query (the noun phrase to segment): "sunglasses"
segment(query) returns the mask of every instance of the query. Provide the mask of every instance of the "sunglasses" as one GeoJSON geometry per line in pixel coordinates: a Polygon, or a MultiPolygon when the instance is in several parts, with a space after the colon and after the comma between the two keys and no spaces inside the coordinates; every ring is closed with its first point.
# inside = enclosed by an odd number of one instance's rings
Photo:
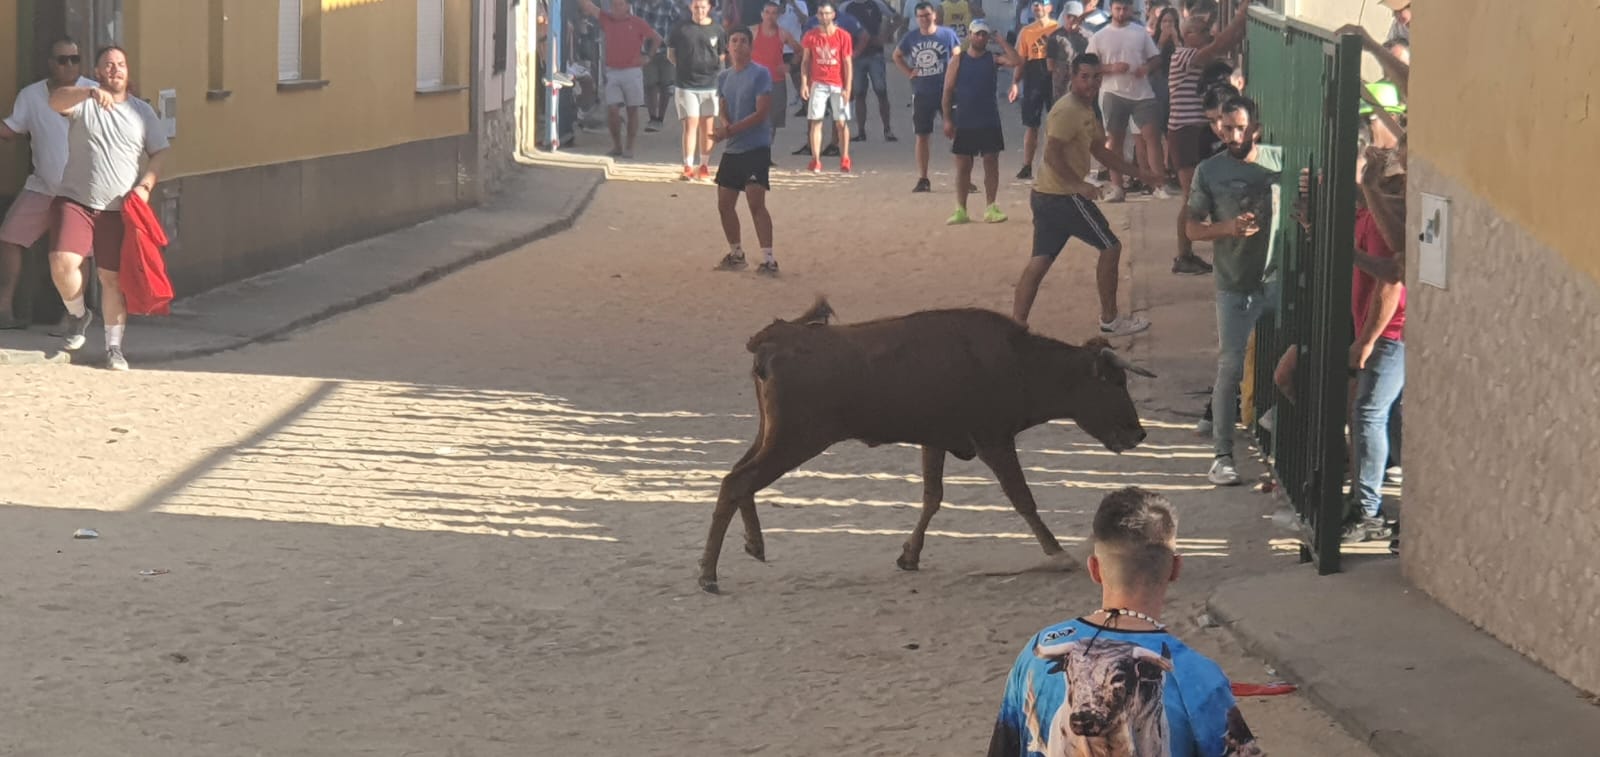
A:
{"type": "Polygon", "coordinates": [[[82,56],[77,54],[72,55],[57,55],[54,59],[57,64],[63,66],[81,63],[82,56]]]}

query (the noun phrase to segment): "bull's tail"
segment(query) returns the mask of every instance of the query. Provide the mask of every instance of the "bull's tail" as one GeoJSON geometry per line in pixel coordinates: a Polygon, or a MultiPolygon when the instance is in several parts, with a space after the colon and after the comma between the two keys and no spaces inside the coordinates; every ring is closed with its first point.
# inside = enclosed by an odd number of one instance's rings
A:
{"type": "Polygon", "coordinates": [[[819,294],[811,307],[797,319],[792,322],[806,325],[826,325],[834,317],[835,313],[825,296],[819,294]]]}
{"type": "Polygon", "coordinates": [[[782,333],[783,329],[799,326],[826,325],[836,314],[824,296],[819,295],[813,305],[798,318],[791,321],[775,319],[773,323],[759,331],[747,341],[747,350],[754,353],[776,333],[782,333]]]}

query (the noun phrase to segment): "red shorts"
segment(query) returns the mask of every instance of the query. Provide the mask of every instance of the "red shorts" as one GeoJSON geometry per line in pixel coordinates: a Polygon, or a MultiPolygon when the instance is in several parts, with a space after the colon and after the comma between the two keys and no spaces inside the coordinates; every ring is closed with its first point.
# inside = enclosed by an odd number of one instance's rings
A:
{"type": "Polygon", "coordinates": [[[87,257],[95,257],[97,269],[116,272],[120,269],[121,251],[124,235],[123,221],[119,211],[97,211],[64,197],[56,197],[51,205],[51,251],[71,252],[87,257]]]}

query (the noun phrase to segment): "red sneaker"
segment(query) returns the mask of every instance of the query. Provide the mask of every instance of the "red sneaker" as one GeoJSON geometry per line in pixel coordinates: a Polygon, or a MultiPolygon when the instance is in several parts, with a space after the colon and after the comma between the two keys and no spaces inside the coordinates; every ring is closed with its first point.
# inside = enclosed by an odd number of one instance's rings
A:
{"type": "Polygon", "coordinates": [[[850,158],[841,158],[840,167],[841,172],[850,174],[852,165],[850,158]]]}
{"type": "Polygon", "coordinates": [[[694,177],[694,170],[689,166],[684,166],[681,174],[679,178],[682,181],[691,181],[694,177]]]}
{"type": "Polygon", "coordinates": [[[711,178],[711,174],[707,165],[705,164],[701,164],[698,169],[696,176],[699,180],[709,181],[711,178]]]}
{"type": "Polygon", "coordinates": [[[822,165],[820,160],[814,159],[810,161],[809,170],[813,173],[820,173],[822,169],[822,165]]]}

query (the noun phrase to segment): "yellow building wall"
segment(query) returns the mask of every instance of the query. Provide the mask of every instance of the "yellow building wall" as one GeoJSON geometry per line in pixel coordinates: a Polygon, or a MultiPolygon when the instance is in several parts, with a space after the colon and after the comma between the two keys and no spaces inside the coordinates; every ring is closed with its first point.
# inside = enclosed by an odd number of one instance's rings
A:
{"type": "MultiPolygon", "coordinates": [[[[18,24],[17,0],[0,0],[0,96],[0,109],[6,110],[3,116],[8,115],[16,93],[24,83],[19,81],[17,76],[18,24]]],[[[10,196],[21,183],[27,172],[26,150],[22,145],[13,143],[0,143],[0,196],[10,196]]]]}
{"type": "MultiPolygon", "coordinates": [[[[326,88],[279,92],[277,77],[277,3],[273,0],[225,0],[222,88],[232,92],[225,100],[207,101],[211,0],[126,0],[125,37],[132,61],[133,82],[141,96],[154,102],[160,89],[178,91],[178,134],[166,167],[168,178],[371,150],[398,144],[467,133],[469,126],[468,92],[416,93],[416,0],[306,0],[310,17],[303,28],[303,62],[321,64],[304,72],[305,79],[327,79],[326,88]],[[313,25],[320,25],[320,43],[313,48],[313,25]]],[[[448,85],[470,83],[470,0],[445,0],[445,77],[448,85]]]]}
{"type": "Polygon", "coordinates": [[[1537,2],[1538,12],[1508,12],[1504,0],[1417,0],[1410,105],[1415,117],[1409,137],[1413,151],[1490,203],[1565,257],[1572,266],[1600,280],[1600,248],[1592,240],[1594,166],[1600,165],[1600,50],[1600,10],[1593,1],[1555,0],[1537,2]],[[1429,113],[1454,115],[1429,119],[1429,113]]]}

